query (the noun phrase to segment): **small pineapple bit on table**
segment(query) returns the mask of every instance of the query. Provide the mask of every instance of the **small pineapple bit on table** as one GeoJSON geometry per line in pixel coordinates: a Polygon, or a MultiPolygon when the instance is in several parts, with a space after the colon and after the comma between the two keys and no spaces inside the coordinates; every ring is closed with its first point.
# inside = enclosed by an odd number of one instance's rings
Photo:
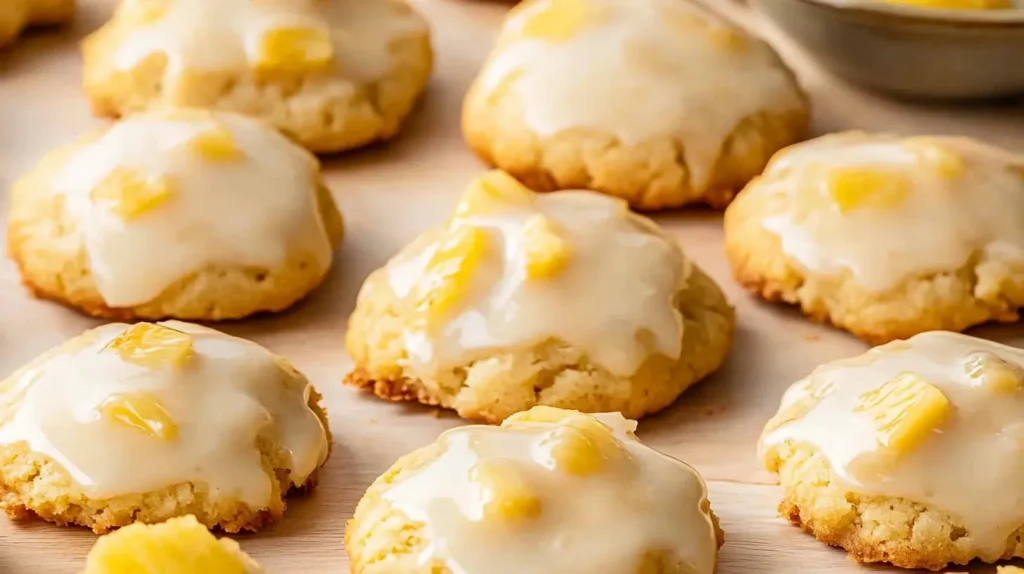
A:
{"type": "Polygon", "coordinates": [[[225,538],[219,540],[192,516],[183,516],[160,524],[152,525],[137,523],[99,538],[87,557],[84,574],[258,574],[264,571],[242,551],[236,542],[225,538]]]}

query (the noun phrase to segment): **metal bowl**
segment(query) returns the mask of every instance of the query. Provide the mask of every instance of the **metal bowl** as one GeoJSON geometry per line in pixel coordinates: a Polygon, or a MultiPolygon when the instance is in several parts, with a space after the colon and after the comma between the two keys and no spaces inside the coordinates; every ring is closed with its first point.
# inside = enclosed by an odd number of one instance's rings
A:
{"type": "Polygon", "coordinates": [[[902,97],[936,99],[994,99],[1024,95],[1024,9],[988,10],[940,10],[856,0],[756,0],[761,10],[835,74],[855,84],[902,97]]]}

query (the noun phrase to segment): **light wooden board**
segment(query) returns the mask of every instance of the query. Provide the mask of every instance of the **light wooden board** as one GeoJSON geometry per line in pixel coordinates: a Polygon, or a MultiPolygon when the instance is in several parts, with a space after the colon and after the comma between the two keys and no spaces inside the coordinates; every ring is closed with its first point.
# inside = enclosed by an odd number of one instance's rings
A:
{"type": "MultiPolygon", "coordinates": [[[[257,535],[240,536],[242,546],[274,573],[338,573],[348,571],[342,542],[344,525],[365,487],[400,455],[429,442],[441,431],[461,423],[458,419],[422,408],[382,403],[339,385],[350,364],[342,345],[345,323],[362,280],[414,235],[447,216],[466,181],[482,168],[461,143],[458,126],[461,96],[488,50],[504,6],[477,0],[413,0],[433,23],[438,66],[425,102],[400,138],[388,145],[328,160],[329,182],[348,222],[348,237],[325,284],[305,302],[286,314],[219,326],[230,333],[253,339],[292,359],[319,386],[330,414],[335,446],[318,490],[309,498],[293,500],[284,521],[257,535]]],[[[876,570],[856,566],[840,551],[825,548],[776,516],[777,489],[755,459],[755,440],[786,386],[822,362],[863,352],[865,346],[841,332],[811,324],[791,310],[760,304],[741,292],[731,280],[721,251],[721,215],[704,210],[661,215],[656,219],[679,237],[690,255],[723,285],[738,311],[739,326],[732,356],[720,373],[685,394],[674,407],[641,423],[639,435],[651,444],[693,464],[709,481],[712,503],[728,535],[719,573],[837,573],[876,570]]],[[[75,41],[108,17],[111,0],[84,0],[78,23],[67,31],[33,34],[0,55],[0,187],[5,189],[47,150],[102,122],[92,119],[79,87],[81,69],[75,41]]],[[[818,69],[799,50],[742,5],[728,0],[711,0],[716,7],[747,26],[760,30],[798,71],[815,102],[815,132],[855,128],[909,133],[938,132],[972,135],[1024,151],[1024,106],[954,108],[897,103],[843,85],[818,69]]],[[[0,262],[0,374],[6,374],[45,349],[97,323],[51,303],[33,300],[20,288],[13,264],[0,262]]],[[[14,524],[0,518],[0,574],[76,572],[94,539],[91,533],[38,522],[14,524]]],[[[1006,326],[976,329],[973,333],[1024,346],[1022,327],[1006,326]]],[[[0,216],[6,211],[6,197],[0,194],[0,216]]],[[[993,572],[992,567],[978,566],[974,572],[993,572]]]]}

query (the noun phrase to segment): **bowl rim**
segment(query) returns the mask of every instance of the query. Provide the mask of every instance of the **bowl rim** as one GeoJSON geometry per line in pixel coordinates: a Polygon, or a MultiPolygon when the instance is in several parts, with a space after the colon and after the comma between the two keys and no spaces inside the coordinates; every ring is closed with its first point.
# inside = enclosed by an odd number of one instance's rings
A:
{"type": "Polygon", "coordinates": [[[1007,9],[989,10],[962,10],[926,8],[909,5],[888,3],[881,0],[796,0],[803,3],[868,17],[886,17],[899,18],[909,22],[942,25],[970,25],[999,27],[1024,26],[1024,6],[1007,9]]]}

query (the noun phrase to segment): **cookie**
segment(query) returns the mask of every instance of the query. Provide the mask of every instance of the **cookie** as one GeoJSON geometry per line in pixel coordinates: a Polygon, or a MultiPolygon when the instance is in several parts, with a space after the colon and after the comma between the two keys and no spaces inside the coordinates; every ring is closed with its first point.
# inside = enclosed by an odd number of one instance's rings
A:
{"type": "Polygon", "coordinates": [[[496,47],[466,96],[463,108],[463,131],[468,144],[484,161],[505,170],[535,190],[591,189],[626,199],[636,209],[651,210],[700,203],[722,209],[749,179],[758,174],[774,152],[805,137],[809,121],[809,102],[789,70],[769,46],[689,0],[528,0],[511,10],[496,47]]]}
{"type": "Polygon", "coordinates": [[[36,295],[64,303],[92,315],[126,320],[173,318],[200,320],[235,319],[263,311],[283,311],[321,283],[331,264],[333,247],[342,237],[342,220],[320,176],[319,165],[313,156],[262,123],[234,114],[196,110],[168,110],[133,116],[98,134],[53,152],[14,185],[7,236],[9,255],[17,262],[25,286],[36,295]]]}
{"type": "Polygon", "coordinates": [[[1024,555],[1024,492],[1020,492],[1024,460],[1024,350],[950,332],[934,331],[877,347],[860,356],[823,365],[785,392],[778,414],[766,425],[758,450],[767,469],[777,473],[785,496],[779,512],[827,544],[843,547],[859,562],[887,562],[901,567],[937,570],[976,559],[990,562],[1024,555]]]}
{"type": "Polygon", "coordinates": [[[366,280],[350,320],[346,343],[355,367],[345,382],[390,400],[410,400],[452,409],[465,418],[494,423],[539,404],[592,412],[617,412],[634,419],[667,407],[688,387],[720,367],[732,342],[735,314],[717,285],[684,255],[676,241],[647,219],[629,211],[624,201],[588,191],[534,194],[504,172],[494,170],[471,182],[449,223],[424,234],[366,280]]]}
{"type": "Polygon", "coordinates": [[[232,111],[262,118],[315,152],[335,152],[358,147],[394,137],[426,87],[432,64],[429,30],[424,19],[402,0],[303,0],[284,2],[255,2],[248,0],[125,0],[110,22],[83,41],[84,86],[97,115],[120,116],[164,106],[210,108],[232,111]]]}
{"type": "Polygon", "coordinates": [[[451,574],[455,572],[486,572],[490,574],[712,574],[716,566],[718,549],[724,538],[709,504],[705,483],[694,469],[641,443],[633,433],[637,424],[616,413],[591,415],[547,407],[538,407],[507,419],[500,427],[472,426],[453,429],[441,435],[437,442],[403,457],[369,487],[346,527],[346,545],[353,574],[451,574]]]}
{"type": "Polygon", "coordinates": [[[0,383],[0,508],[14,518],[35,516],[62,525],[82,525],[100,533],[137,522],[154,523],[190,514],[206,526],[232,532],[258,529],[284,515],[286,494],[314,487],[318,470],[327,458],[330,443],[325,414],[319,403],[319,395],[306,378],[286,361],[253,343],[192,324],[173,321],[164,323],[110,324],[87,332],[46,353],[0,383]]]}
{"type": "Polygon", "coordinates": [[[13,42],[23,30],[30,27],[54,25],[66,23],[73,18],[75,11],[75,0],[5,0],[0,6],[0,47],[13,42]]]}
{"type": "Polygon", "coordinates": [[[217,539],[192,516],[184,516],[156,525],[134,524],[99,538],[87,557],[85,569],[82,574],[137,574],[143,572],[157,574],[264,574],[264,570],[251,558],[242,551],[237,543],[227,538],[217,539]]]}
{"type": "Polygon", "coordinates": [[[724,214],[726,252],[739,283],[764,299],[798,305],[809,317],[834,324],[875,345],[931,330],[959,331],[987,321],[1015,322],[1024,303],[1024,157],[971,139],[948,137],[902,137],[851,132],[822,137],[784,150],[774,158],[762,176],[751,182],[724,214]]]}

